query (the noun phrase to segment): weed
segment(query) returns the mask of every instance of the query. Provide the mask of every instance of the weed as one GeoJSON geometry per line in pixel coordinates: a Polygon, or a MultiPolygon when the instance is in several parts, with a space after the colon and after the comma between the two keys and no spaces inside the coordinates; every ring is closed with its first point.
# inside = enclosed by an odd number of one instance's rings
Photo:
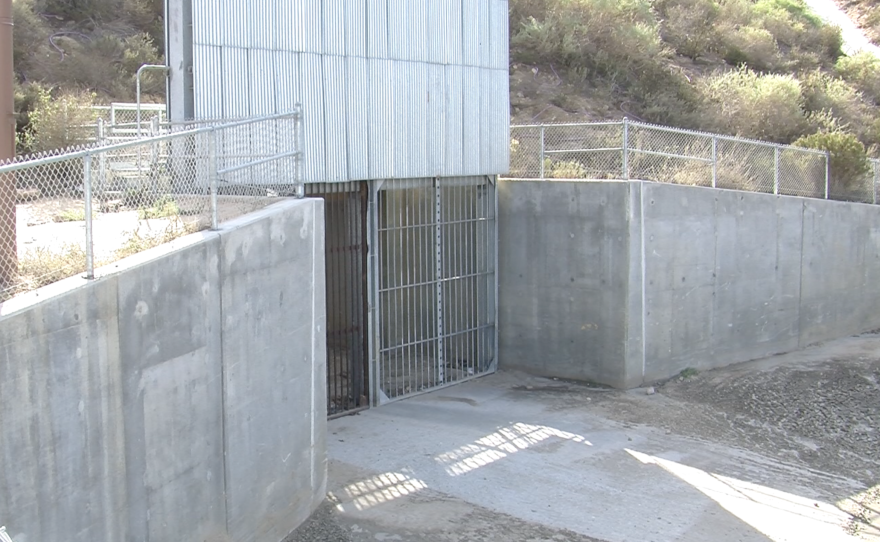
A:
{"type": "Polygon", "coordinates": [[[138,213],[141,220],[159,218],[176,217],[182,214],[176,202],[170,196],[164,195],[154,202],[152,206],[139,209],[138,213]]]}
{"type": "MultiPolygon", "coordinates": [[[[85,209],[77,207],[66,209],[60,212],[53,217],[54,222],[58,223],[65,222],[85,221],[85,209]]],[[[93,212],[93,218],[95,216],[93,212]]]]}
{"type": "Polygon", "coordinates": [[[699,373],[698,369],[688,367],[690,368],[686,368],[679,373],[679,377],[683,379],[689,379],[697,376],[699,373]]]}

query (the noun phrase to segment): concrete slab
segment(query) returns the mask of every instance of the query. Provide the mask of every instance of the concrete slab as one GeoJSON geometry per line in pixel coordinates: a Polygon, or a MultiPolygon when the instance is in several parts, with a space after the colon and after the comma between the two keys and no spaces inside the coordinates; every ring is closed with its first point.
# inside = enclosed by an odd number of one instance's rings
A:
{"type": "Polygon", "coordinates": [[[507,540],[702,541],[858,540],[851,535],[850,517],[834,504],[841,495],[854,494],[865,486],[854,480],[812,469],[795,462],[716,442],[679,435],[671,431],[614,419],[596,405],[605,396],[639,394],[644,408],[659,408],[673,400],[659,394],[648,397],[645,390],[618,392],[507,372],[329,422],[330,495],[325,514],[333,514],[333,532],[309,539],[307,531],[321,522],[309,524],[293,540],[507,540]]]}

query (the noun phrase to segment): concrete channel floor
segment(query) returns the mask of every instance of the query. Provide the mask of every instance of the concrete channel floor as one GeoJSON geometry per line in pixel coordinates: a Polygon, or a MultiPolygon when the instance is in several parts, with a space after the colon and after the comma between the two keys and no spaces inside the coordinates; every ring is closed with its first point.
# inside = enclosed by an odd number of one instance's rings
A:
{"type": "MultiPolygon", "coordinates": [[[[643,389],[619,392],[510,372],[501,373],[329,422],[328,441],[330,484],[326,504],[291,539],[300,542],[315,540],[338,541],[396,540],[403,541],[665,541],[828,541],[880,540],[880,499],[865,503],[856,513],[846,505],[871,492],[880,493],[880,469],[864,468],[852,475],[813,468],[810,462],[791,455],[780,440],[779,449],[737,445],[710,430],[706,439],[685,430],[687,420],[705,415],[697,403],[684,403],[662,387],[650,395],[643,389]],[[616,412],[650,412],[644,424],[616,412]],[[656,414],[677,411],[671,423],[658,423],[656,414]]],[[[852,350],[853,342],[824,347],[817,357],[843,364],[834,349],[852,350]]],[[[772,366],[803,362],[810,354],[776,358],[772,366]]],[[[870,348],[880,359],[880,340],[871,337],[870,348]]],[[[719,377],[706,372],[704,389],[719,377]]],[[[749,373],[741,366],[727,373],[735,376],[749,373]]],[[[724,426],[724,416],[709,413],[724,426]]],[[[766,362],[753,371],[769,370],[766,362]]]]}

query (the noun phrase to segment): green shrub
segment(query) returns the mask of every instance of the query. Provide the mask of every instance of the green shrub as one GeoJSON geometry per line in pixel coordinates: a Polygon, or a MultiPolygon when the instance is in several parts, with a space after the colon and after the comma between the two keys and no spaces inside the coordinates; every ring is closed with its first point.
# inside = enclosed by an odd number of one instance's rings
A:
{"type": "MultiPolygon", "coordinates": [[[[532,16],[511,31],[511,42],[516,60],[527,63],[548,63],[566,67],[582,79],[601,77],[627,87],[662,70],[662,60],[670,55],[660,37],[658,23],[649,0],[548,0],[543,20],[532,16]]],[[[515,1],[513,11],[517,13],[519,1],[515,1]]]]}
{"type": "Polygon", "coordinates": [[[90,129],[85,127],[95,122],[97,115],[92,108],[95,98],[93,93],[78,91],[66,91],[54,96],[45,88],[39,87],[35,90],[37,94],[32,110],[28,112],[28,124],[23,135],[23,145],[29,152],[40,152],[69,147],[84,143],[91,135],[90,129]]]}
{"type": "Polygon", "coordinates": [[[545,174],[548,178],[563,179],[582,179],[589,178],[588,170],[578,161],[554,161],[550,159],[545,159],[545,174]]]}
{"type": "Polygon", "coordinates": [[[756,70],[771,70],[780,64],[779,52],[776,40],[772,34],[766,29],[749,26],[738,26],[722,25],[719,29],[722,56],[727,63],[733,65],[745,65],[756,70]]]}
{"type": "Polygon", "coordinates": [[[830,161],[831,187],[840,191],[856,191],[862,187],[866,175],[870,168],[870,164],[866,156],[865,147],[854,134],[841,131],[833,132],[819,132],[799,138],[792,144],[801,147],[829,151],[831,159],[830,161]]]}
{"type": "Polygon", "coordinates": [[[837,125],[848,130],[857,136],[861,142],[868,146],[878,143],[878,136],[875,126],[878,120],[876,109],[856,88],[845,81],[819,71],[815,71],[802,75],[801,83],[804,99],[804,108],[809,113],[824,111],[828,112],[835,120],[837,125]]]}
{"type": "Polygon", "coordinates": [[[720,10],[718,4],[713,0],[685,0],[673,2],[672,0],[660,0],[654,3],[662,20],[661,27],[661,33],[663,40],[671,45],[677,53],[695,59],[708,53],[716,48],[718,37],[715,26],[720,10]]]}
{"type": "Polygon", "coordinates": [[[702,80],[699,85],[704,99],[701,109],[702,129],[745,137],[787,143],[804,134],[809,125],[802,109],[801,85],[796,79],[789,75],[760,74],[744,67],[724,73],[717,73],[702,80]]]}
{"type": "Polygon", "coordinates": [[[880,105],[880,58],[869,52],[864,51],[851,56],[841,57],[836,63],[835,68],[838,75],[854,86],[876,105],[880,105]]]}

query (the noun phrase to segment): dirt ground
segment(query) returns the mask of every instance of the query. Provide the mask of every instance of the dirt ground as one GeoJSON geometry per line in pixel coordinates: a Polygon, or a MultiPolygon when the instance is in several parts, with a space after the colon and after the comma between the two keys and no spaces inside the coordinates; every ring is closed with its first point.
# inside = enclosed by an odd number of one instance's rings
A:
{"type": "MultiPolygon", "coordinates": [[[[504,372],[488,379],[500,379],[505,398],[523,397],[549,406],[543,415],[548,425],[579,413],[627,431],[665,435],[728,450],[739,450],[766,459],[769,471],[783,464],[791,472],[804,472],[802,483],[846,515],[845,539],[880,541],[880,335],[863,335],[815,346],[806,350],[701,373],[689,372],[653,387],[622,391],[553,379],[542,379],[504,372]]],[[[294,542],[384,540],[434,540],[411,526],[423,521],[436,521],[448,511],[454,517],[463,517],[454,511],[466,509],[468,520],[437,529],[444,534],[436,540],[584,541],[597,540],[584,534],[554,529],[475,505],[435,491],[433,487],[417,492],[419,498],[362,516],[345,514],[333,497],[289,539],[294,542]],[[418,522],[420,503],[436,502],[418,522]]],[[[331,479],[343,484],[358,479],[348,464],[331,461],[331,479]]],[[[339,423],[358,426],[356,417],[339,423]]],[[[776,473],[761,473],[772,480],[776,473]]]]}

